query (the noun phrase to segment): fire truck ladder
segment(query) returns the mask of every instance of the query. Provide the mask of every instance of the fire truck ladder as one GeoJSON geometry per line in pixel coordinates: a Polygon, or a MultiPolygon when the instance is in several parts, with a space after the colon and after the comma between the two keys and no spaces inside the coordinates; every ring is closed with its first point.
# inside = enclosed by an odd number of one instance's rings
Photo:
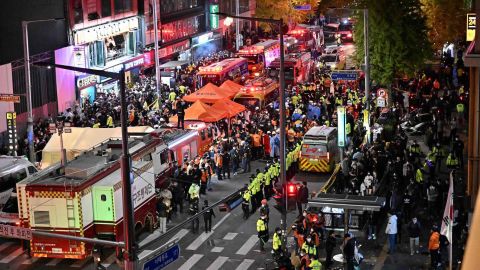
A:
{"type": "Polygon", "coordinates": [[[68,228],[71,229],[75,228],[75,219],[74,202],[74,198],[72,198],[68,197],[67,199],[66,197],[66,206],[67,214],[68,228]]]}

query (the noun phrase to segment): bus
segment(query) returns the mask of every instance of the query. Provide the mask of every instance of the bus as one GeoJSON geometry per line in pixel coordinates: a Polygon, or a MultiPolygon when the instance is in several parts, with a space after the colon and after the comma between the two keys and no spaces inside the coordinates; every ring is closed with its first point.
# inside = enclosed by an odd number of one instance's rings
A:
{"type": "Polygon", "coordinates": [[[234,101],[243,105],[248,109],[253,110],[258,107],[259,109],[263,108],[278,98],[279,90],[279,83],[275,80],[265,77],[259,77],[246,82],[244,87],[242,87],[238,94],[234,97],[234,101]]]}
{"type": "Polygon", "coordinates": [[[337,130],[335,127],[317,126],[313,126],[305,135],[302,144],[300,158],[300,170],[314,172],[331,172],[335,166],[335,161],[337,157],[337,130]]]}
{"type": "Polygon", "coordinates": [[[229,58],[212,64],[208,66],[202,67],[199,68],[199,72],[197,74],[197,87],[200,88],[205,85],[209,83],[209,82],[219,86],[226,80],[230,80],[234,81],[238,83],[242,81],[248,74],[248,60],[244,58],[229,58]]]}
{"type": "MultiPolygon", "coordinates": [[[[287,55],[284,62],[285,72],[285,81],[286,85],[295,85],[307,82],[311,79],[312,73],[314,67],[314,63],[309,52],[302,53],[292,53],[287,55]]],[[[268,70],[268,76],[272,78],[279,79],[280,64],[280,60],[276,58],[276,60],[272,62],[268,70]]]]}
{"type": "Polygon", "coordinates": [[[271,62],[280,56],[280,44],[278,40],[266,40],[255,44],[251,46],[244,47],[238,51],[237,56],[248,59],[248,69],[251,75],[255,73],[261,73],[265,68],[269,66],[271,62]]]}

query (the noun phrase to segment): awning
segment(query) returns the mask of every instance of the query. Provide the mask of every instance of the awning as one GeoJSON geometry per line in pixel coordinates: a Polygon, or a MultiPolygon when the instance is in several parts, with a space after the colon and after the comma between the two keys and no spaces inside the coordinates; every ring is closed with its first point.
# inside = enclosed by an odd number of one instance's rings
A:
{"type": "MultiPolygon", "coordinates": [[[[184,121],[194,121],[211,122],[215,122],[227,117],[227,112],[218,110],[200,101],[196,101],[193,105],[185,110],[185,114],[184,121]]],[[[176,115],[168,119],[172,122],[178,122],[178,118],[176,115]]]]}
{"type": "Polygon", "coordinates": [[[187,61],[170,61],[168,62],[163,64],[158,67],[161,69],[172,69],[178,67],[180,67],[184,65],[188,65],[189,62],[187,61]]]}
{"type": "Polygon", "coordinates": [[[245,106],[235,102],[228,99],[223,99],[225,100],[219,100],[210,108],[220,111],[226,112],[229,118],[234,116],[246,110],[245,106]]]}
{"type": "Polygon", "coordinates": [[[230,80],[226,80],[220,87],[220,89],[233,95],[234,96],[241,90],[242,86],[242,85],[236,83],[230,80]]]}
{"type": "Polygon", "coordinates": [[[223,91],[217,86],[211,83],[209,83],[197,91],[187,96],[183,97],[183,101],[184,100],[188,102],[192,102],[201,101],[205,103],[214,103],[219,100],[223,100],[224,99],[233,97],[234,95],[229,92],[223,91]]]}

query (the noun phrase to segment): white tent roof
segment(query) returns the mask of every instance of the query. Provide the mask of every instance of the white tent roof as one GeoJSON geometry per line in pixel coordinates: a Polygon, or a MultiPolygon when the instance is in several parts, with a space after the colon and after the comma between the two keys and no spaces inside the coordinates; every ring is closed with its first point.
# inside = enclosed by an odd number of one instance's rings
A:
{"type": "MultiPolygon", "coordinates": [[[[121,138],[121,127],[113,128],[80,128],[72,127],[72,133],[63,133],[63,144],[67,154],[67,159],[70,160],[82,153],[84,151],[88,150],[105,141],[112,138],[121,138]]],[[[54,134],[46,145],[42,152],[42,168],[45,168],[55,163],[60,162],[61,154],[60,138],[58,134],[54,134]]],[[[155,129],[145,126],[141,126],[137,127],[129,127],[128,132],[138,133],[141,132],[151,132],[155,129]]]]}

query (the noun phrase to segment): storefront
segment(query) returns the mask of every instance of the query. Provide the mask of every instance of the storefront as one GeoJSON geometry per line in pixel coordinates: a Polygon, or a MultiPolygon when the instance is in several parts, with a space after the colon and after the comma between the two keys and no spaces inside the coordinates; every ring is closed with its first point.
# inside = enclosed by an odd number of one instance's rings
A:
{"type": "Polygon", "coordinates": [[[191,49],[188,51],[191,57],[190,59],[194,61],[198,60],[199,58],[206,57],[221,50],[223,45],[222,34],[210,31],[201,35],[191,38],[191,49]]]}
{"type": "Polygon", "coordinates": [[[74,31],[74,42],[77,47],[83,47],[85,58],[86,68],[106,69],[124,62],[129,61],[129,59],[138,55],[138,44],[143,44],[142,35],[139,28],[139,17],[132,17],[126,19],[115,21],[92,27],[74,31]]]}
{"type": "MultiPolygon", "coordinates": [[[[119,93],[120,87],[118,80],[107,77],[92,75],[80,75],[76,77],[77,100],[78,98],[83,105],[86,100],[93,102],[99,94],[111,94],[109,93],[117,94],[119,93]]],[[[114,66],[105,70],[105,71],[119,73],[122,69],[125,70],[125,75],[127,86],[136,81],[144,64],[144,58],[142,54],[129,60],[124,63],[114,66]]]]}

